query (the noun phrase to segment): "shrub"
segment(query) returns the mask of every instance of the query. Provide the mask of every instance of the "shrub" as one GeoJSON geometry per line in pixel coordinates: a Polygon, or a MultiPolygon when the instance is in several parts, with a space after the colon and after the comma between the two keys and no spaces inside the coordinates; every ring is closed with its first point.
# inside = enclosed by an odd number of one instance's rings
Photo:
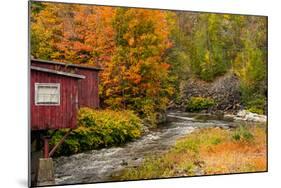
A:
{"type": "Polygon", "coordinates": [[[251,107],[247,109],[247,111],[258,114],[264,114],[264,110],[262,109],[260,109],[256,107],[251,107]]]}
{"type": "MultiPolygon", "coordinates": [[[[103,147],[122,144],[133,139],[141,137],[142,123],[141,119],[137,116],[131,111],[96,110],[88,108],[81,108],[78,114],[78,128],[73,131],[67,138],[64,143],[60,146],[55,154],[56,156],[63,155],[68,155],[88,150],[95,149],[103,147]]],[[[62,138],[66,131],[67,130],[63,129],[56,132],[51,140],[51,144],[54,145],[62,138]]]]}
{"type": "Polygon", "coordinates": [[[198,97],[191,97],[189,101],[188,101],[186,106],[186,110],[192,112],[197,112],[208,109],[209,108],[215,105],[215,101],[214,100],[210,98],[198,97]]]}
{"type": "Polygon", "coordinates": [[[243,125],[240,125],[240,127],[236,129],[237,130],[233,133],[232,138],[236,141],[246,141],[248,142],[253,140],[254,138],[253,134],[243,125]]]}
{"type": "Polygon", "coordinates": [[[254,113],[260,114],[264,114],[265,113],[264,110],[265,105],[266,101],[267,100],[263,97],[258,97],[254,99],[248,99],[248,101],[246,103],[246,109],[251,112],[254,113]]]}

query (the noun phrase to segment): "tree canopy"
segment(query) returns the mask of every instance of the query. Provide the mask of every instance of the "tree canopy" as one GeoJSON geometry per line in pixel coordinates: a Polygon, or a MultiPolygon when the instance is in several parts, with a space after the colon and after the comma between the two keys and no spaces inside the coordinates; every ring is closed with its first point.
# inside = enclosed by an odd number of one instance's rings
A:
{"type": "Polygon", "coordinates": [[[257,104],[264,105],[266,88],[267,38],[267,22],[266,17],[203,13],[180,12],[132,8],[123,8],[69,4],[32,2],[31,27],[31,53],[34,58],[71,62],[81,64],[90,64],[103,67],[100,83],[100,96],[103,106],[118,109],[128,108],[137,112],[142,117],[153,123],[156,121],[156,112],[165,111],[170,100],[177,98],[179,94],[179,87],[182,81],[194,77],[209,82],[226,73],[231,72],[239,77],[241,88],[241,92],[245,105],[257,104]],[[254,101],[250,96],[256,96],[254,101]],[[255,101],[258,97],[259,102],[255,101]]]}

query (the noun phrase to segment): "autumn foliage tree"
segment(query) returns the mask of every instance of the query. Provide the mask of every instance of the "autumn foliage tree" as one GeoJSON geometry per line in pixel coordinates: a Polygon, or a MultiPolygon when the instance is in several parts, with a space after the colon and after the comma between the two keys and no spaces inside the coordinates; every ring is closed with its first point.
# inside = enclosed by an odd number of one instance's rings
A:
{"type": "Polygon", "coordinates": [[[102,66],[105,70],[101,72],[100,95],[103,106],[118,109],[127,108],[132,109],[153,125],[156,121],[156,112],[163,111],[166,109],[169,95],[173,92],[173,88],[169,85],[168,78],[170,65],[166,62],[164,56],[165,52],[171,45],[168,37],[169,33],[169,26],[165,12],[143,9],[130,9],[79,5],[59,4],[49,4],[45,3],[42,10],[34,12],[31,28],[32,38],[32,55],[36,58],[48,59],[62,61],[77,63],[84,63],[102,66]]]}
{"type": "Polygon", "coordinates": [[[166,18],[166,14],[161,11],[156,11],[141,9],[130,9],[118,8],[112,25],[116,33],[115,38],[116,50],[112,58],[112,62],[105,66],[104,74],[102,76],[102,96],[106,105],[116,108],[130,108],[135,110],[142,116],[146,118],[150,123],[154,124],[156,120],[156,112],[165,110],[168,102],[168,97],[173,92],[173,88],[168,83],[168,78],[169,64],[165,63],[164,54],[166,50],[171,44],[168,38],[169,32],[168,24],[166,18]]]}
{"type": "Polygon", "coordinates": [[[265,101],[266,85],[266,19],[262,17],[256,17],[202,13],[179,12],[133,8],[123,8],[69,4],[33,2],[31,16],[31,53],[33,57],[43,59],[100,66],[104,69],[100,75],[100,95],[101,103],[104,108],[125,109],[132,109],[151,124],[155,124],[158,112],[164,112],[170,101],[176,102],[180,95],[180,86],[191,77],[211,82],[217,77],[229,72],[237,75],[240,81],[243,103],[248,106],[252,95],[265,101]]]}
{"type": "Polygon", "coordinates": [[[112,18],[115,12],[113,8],[109,7],[97,7],[81,5],[57,4],[45,4],[47,6],[35,16],[31,26],[32,40],[32,54],[37,58],[50,59],[62,61],[66,61],[76,63],[99,64],[104,64],[108,62],[114,50],[114,43],[113,39],[114,33],[111,23],[112,18]]]}

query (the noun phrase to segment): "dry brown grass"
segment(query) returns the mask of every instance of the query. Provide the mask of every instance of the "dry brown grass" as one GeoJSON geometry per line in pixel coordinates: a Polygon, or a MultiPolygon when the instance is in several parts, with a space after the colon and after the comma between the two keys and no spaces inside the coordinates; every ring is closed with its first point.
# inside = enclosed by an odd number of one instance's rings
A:
{"type": "Polygon", "coordinates": [[[244,172],[264,171],[267,169],[266,148],[266,138],[265,129],[261,127],[251,127],[248,131],[253,135],[253,139],[248,141],[243,140],[239,141],[235,141],[230,137],[231,135],[230,133],[226,133],[222,130],[219,130],[220,134],[227,134],[230,136],[221,143],[210,147],[202,146],[200,148],[200,160],[204,161],[204,173],[207,174],[237,173],[244,172]]]}
{"type": "Polygon", "coordinates": [[[196,170],[200,169],[205,175],[235,173],[249,172],[266,171],[267,168],[266,133],[265,125],[241,127],[235,130],[225,130],[217,128],[202,129],[194,132],[179,140],[171,150],[163,156],[154,156],[148,159],[138,168],[126,170],[121,177],[122,180],[137,179],[144,179],[165,177],[188,176],[197,175],[196,170]]]}

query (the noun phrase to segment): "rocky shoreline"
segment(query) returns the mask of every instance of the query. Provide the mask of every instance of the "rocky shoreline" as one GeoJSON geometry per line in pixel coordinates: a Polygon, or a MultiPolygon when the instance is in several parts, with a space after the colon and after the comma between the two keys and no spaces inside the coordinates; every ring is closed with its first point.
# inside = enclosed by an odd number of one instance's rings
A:
{"type": "MultiPolygon", "coordinates": [[[[242,104],[238,78],[234,74],[230,73],[217,78],[212,82],[206,82],[195,78],[191,78],[183,84],[180,90],[180,100],[176,102],[175,101],[171,101],[168,107],[169,110],[174,110],[187,111],[187,105],[190,100],[195,97],[205,99],[211,99],[215,101],[214,105],[198,112],[203,113],[210,114],[224,117],[234,121],[240,121],[261,122],[267,122],[267,115],[262,115],[245,110],[246,107],[242,104]]],[[[267,111],[266,106],[264,111],[267,111]]]]}
{"type": "Polygon", "coordinates": [[[226,114],[223,116],[227,118],[231,118],[235,121],[242,121],[259,122],[263,123],[267,122],[267,116],[265,115],[261,115],[247,111],[248,110],[241,110],[237,112],[238,113],[234,115],[232,114],[226,114]]]}

